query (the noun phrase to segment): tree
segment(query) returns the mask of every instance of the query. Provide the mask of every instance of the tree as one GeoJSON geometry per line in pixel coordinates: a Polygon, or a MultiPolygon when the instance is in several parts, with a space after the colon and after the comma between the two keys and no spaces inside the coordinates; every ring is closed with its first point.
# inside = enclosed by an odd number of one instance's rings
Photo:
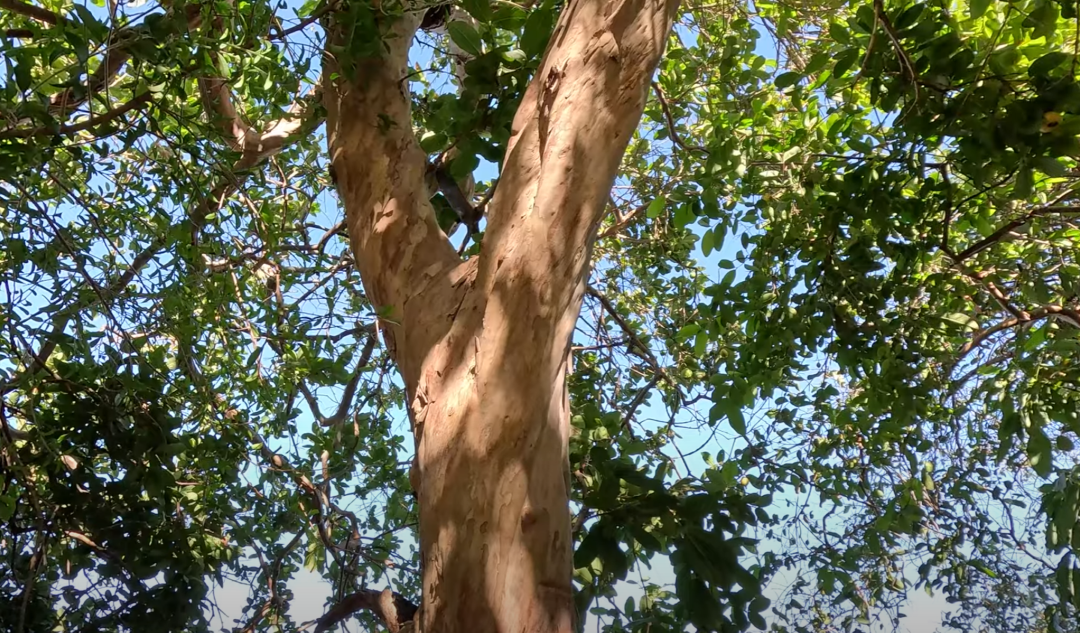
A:
{"type": "Polygon", "coordinates": [[[424,631],[569,631],[591,612],[611,630],[834,630],[895,623],[910,588],[936,588],[958,604],[954,625],[1070,630],[1080,589],[1073,561],[1080,485],[1070,462],[1078,421],[1080,248],[1075,174],[1080,128],[1076,3],[1032,0],[1003,3],[666,3],[465,1],[453,9],[395,2],[323,1],[296,7],[259,1],[89,5],[0,0],[6,70],[0,147],[5,325],[1,518],[6,522],[0,619],[16,630],[209,630],[212,581],[232,577],[253,586],[242,630],[299,629],[287,611],[299,563],[334,580],[319,631],[347,620],[424,631]],[[622,580],[667,556],[674,582],[645,582],[621,607],[612,601],[622,580]],[[801,573],[769,614],[768,582],[785,569],[801,573]],[[325,191],[335,191],[346,219],[336,217],[325,191]]]}

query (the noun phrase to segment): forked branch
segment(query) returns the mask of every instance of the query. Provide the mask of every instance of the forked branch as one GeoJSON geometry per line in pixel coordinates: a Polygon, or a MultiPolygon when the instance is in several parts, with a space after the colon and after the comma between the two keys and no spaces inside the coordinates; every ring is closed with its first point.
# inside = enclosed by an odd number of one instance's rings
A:
{"type": "Polygon", "coordinates": [[[399,594],[386,589],[380,591],[369,589],[363,589],[346,596],[325,614],[316,621],[315,633],[322,633],[331,629],[336,625],[359,611],[368,610],[378,616],[391,633],[398,633],[406,623],[412,620],[417,611],[417,607],[399,594]]]}
{"type": "Polygon", "coordinates": [[[1075,327],[1080,329],[1080,311],[1057,305],[1047,305],[1015,317],[1009,318],[994,325],[976,332],[972,339],[961,347],[955,365],[959,364],[967,354],[980,345],[990,337],[1000,332],[1049,318],[1056,318],[1075,327]]]}

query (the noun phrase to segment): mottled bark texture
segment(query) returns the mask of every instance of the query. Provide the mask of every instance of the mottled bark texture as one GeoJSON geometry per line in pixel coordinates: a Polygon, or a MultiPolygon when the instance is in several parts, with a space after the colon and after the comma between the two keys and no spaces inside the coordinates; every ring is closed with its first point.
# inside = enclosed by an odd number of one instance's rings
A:
{"type": "MultiPolygon", "coordinates": [[[[328,112],[329,145],[338,191],[346,211],[352,250],[368,297],[383,317],[380,324],[408,389],[417,453],[413,479],[419,499],[423,599],[417,623],[422,633],[570,632],[574,621],[571,587],[572,562],[567,464],[569,416],[564,376],[571,335],[580,309],[594,236],[624,150],[641,116],[650,82],[677,9],[678,0],[570,0],[559,20],[541,66],[520,104],[496,194],[488,206],[488,226],[479,256],[462,262],[438,227],[424,183],[425,157],[412,133],[406,82],[408,49],[421,15],[411,16],[386,25],[386,53],[377,59],[355,60],[355,71],[342,71],[328,55],[323,96],[328,112]]],[[[328,42],[345,44],[331,25],[328,42]]]]}

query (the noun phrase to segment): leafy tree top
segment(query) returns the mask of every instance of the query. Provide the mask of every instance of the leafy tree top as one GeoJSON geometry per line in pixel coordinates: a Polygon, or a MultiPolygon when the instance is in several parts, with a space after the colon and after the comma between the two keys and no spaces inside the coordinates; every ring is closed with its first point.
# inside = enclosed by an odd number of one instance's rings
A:
{"type": "MultiPolygon", "coordinates": [[[[825,631],[893,624],[910,589],[929,586],[957,603],[956,628],[982,623],[994,630],[1073,630],[1080,575],[1073,562],[1080,488],[1072,451],[1080,428],[1080,204],[1076,201],[1080,124],[1075,1],[875,2],[685,3],[654,83],[644,118],[626,155],[594,248],[594,268],[573,351],[571,465],[579,606],[593,608],[610,630],[730,630],[767,625],[783,631],[825,631]],[[645,583],[636,600],[614,605],[615,587],[668,556],[675,582],[645,583]],[[762,589],[783,570],[798,570],[800,579],[770,604],[762,589]]],[[[227,577],[253,587],[241,629],[302,628],[287,618],[290,581],[302,567],[324,574],[344,594],[352,575],[418,599],[403,392],[380,341],[377,316],[352,265],[328,166],[317,85],[325,53],[347,74],[382,51],[385,17],[429,7],[395,2],[318,2],[296,7],[258,1],[143,4],[0,0],[4,78],[0,87],[0,297],[4,298],[0,518],[0,620],[22,630],[214,629],[207,588],[227,577]],[[347,46],[327,48],[321,24],[330,16],[352,29],[347,46]]],[[[414,73],[401,82],[412,94],[415,132],[433,162],[445,158],[455,180],[477,179],[477,203],[495,184],[517,105],[541,58],[563,3],[465,0],[440,30],[416,37],[414,73]]],[[[456,221],[450,199],[434,197],[445,230],[456,221]]],[[[456,235],[467,258],[483,234],[456,235]]]]}

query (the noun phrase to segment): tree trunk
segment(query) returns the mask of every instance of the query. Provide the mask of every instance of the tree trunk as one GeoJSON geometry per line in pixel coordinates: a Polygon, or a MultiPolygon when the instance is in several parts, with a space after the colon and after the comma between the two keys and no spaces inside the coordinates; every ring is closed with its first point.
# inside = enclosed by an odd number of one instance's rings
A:
{"type": "MultiPolygon", "coordinates": [[[[423,597],[418,624],[422,633],[569,632],[574,627],[568,465],[569,410],[565,383],[566,361],[589,267],[591,244],[625,147],[640,118],[650,82],[677,8],[677,0],[570,0],[556,27],[542,64],[519,106],[496,194],[488,207],[488,225],[479,257],[461,262],[437,225],[424,182],[425,156],[413,135],[406,84],[408,48],[420,16],[408,16],[386,26],[386,52],[381,58],[356,60],[354,69],[338,67],[329,54],[324,75],[330,152],[339,195],[345,207],[352,249],[368,298],[380,313],[380,326],[408,389],[417,456],[413,481],[419,499],[423,597]]],[[[328,43],[346,44],[331,25],[328,43]]]]}

